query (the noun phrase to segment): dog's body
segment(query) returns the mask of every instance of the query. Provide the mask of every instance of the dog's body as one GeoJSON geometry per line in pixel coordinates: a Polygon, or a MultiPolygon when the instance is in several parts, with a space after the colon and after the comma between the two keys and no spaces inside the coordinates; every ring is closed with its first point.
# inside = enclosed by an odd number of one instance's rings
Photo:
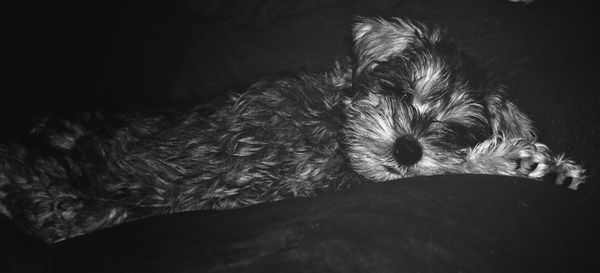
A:
{"type": "Polygon", "coordinates": [[[227,209],[298,196],[310,196],[320,191],[347,187],[363,181],[377,182],[411,176],[456,173],[502,174],[540,179],[546,174],[557,173],[556,183],[563,184],[570,177],[569,187],[575,189],[584,180],[584,169],[561,156],[552,156],[545,145],[537,143],[530,120],[505,98],[501,87],[493,84],[435,29],[430,29],[418,23],[396,19],[391,21],[364,19],[354,27],[356,62],[353,66],[341,61],[332,72],[321,75],[307,74],[255,84],[244,94],[235,96],[208,116],[201,107],[182,112],[151,116],[130,115],[107,121],[90,114],[71,120],[46,120],[33,130],[33,136],[42,141],[36,145],[0,145],[0,211],[40,238],[52,242],[129,220],[159,214],[202,209],[227,209]]]}

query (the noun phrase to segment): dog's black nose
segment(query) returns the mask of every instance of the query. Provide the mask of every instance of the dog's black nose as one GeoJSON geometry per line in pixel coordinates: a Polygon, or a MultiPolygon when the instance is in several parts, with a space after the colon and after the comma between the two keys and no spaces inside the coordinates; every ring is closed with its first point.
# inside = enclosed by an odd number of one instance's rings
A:
{"type": "Polygon", "coordinates": [[[397,162],[401,165],[411,165],[417,163],[421,159],[422,155],[422,149],[420,145],[416,139],[412,137],[408,136],[402,136],[397,139],[394,145],[394,156],[397,162]]]}

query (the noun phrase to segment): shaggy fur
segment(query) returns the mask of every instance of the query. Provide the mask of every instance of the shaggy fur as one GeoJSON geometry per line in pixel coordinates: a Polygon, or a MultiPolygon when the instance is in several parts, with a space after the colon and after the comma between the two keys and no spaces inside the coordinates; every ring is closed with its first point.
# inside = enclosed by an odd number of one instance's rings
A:
{"type": "Polygon", "coordinates": [[[96,114],[86,114],[74,119],[46,119],[32,130],[33,142],[0,145],[0,211],[34,235],[48,242],[53,242],[134,219],[160,214],[192,210],[227,209],[293,197],[312,196],[320,191],[344,188],[365,181],[377,182],[412,176],[458,173],[502,174],[540,179],[549,174],[556,174],[556,184],[566,184],[574,190],[584,179],[584,169],[561,156],[553,156],[545,145],[537,142],[531,122],[515,105],[506,99],[502,87],[493,83],[436,28],[432,29],[411,20],[361,19],[354,27],[355,63],[339,62],[331,73],[307,74],[257,83],[242,95],[234,95],[210,114],[205,107],[167,113],[125,115],[109,118],[96,114]]]}

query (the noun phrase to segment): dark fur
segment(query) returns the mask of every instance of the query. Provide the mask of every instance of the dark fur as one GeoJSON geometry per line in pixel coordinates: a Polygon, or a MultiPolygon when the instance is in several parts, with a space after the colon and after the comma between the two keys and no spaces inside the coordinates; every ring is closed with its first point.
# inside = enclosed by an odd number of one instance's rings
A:
{"type": "Polygon", "coordinates": [[[78,120],[53,120],[54,124],[40,124],[33,135],[42,139],[42,147],[15,145],[0,146],[2,169],[0,179],[4,181],[1,190],[9,196],[2,201],[10,210],[14,220],[51,241],[116,224],[130,218],[137,218],[160,213],[204,209],[226,209],[297,196],[309,196],[320,190],[333,189],[353,183],[359,178],[348,168],[340,147],[340,131],[343,121],[341,100],[344,87],[336,87],[328,79],[329,75],[307,75],[258,83],[246,93],[231,100],[229,104],[207,117],[204,108],[149,117],[131,115],[105,120],[97,116],[86,115],[78,120]],[[39,195],[32,199],[32,191],[39,195]]]}

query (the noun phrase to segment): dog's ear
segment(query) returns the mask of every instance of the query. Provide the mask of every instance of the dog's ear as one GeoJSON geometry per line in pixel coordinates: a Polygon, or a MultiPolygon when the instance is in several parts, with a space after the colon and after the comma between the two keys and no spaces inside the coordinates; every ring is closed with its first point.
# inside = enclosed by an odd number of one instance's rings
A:
{"type": "Polygon", "coordinates": [[[484,98],[489,115],[490,123],[492,127],[494,135],[509,138],[520,138],[533,141],[537,138],[536,133],[531,121],[526,114],[519,110],[517,106],[506,98],[505,93],[502,87],[499,87],[486,94],[485,98],[484,98]]]}
{"type": "Polygon", "coordinates": [[[359,17],[357,22],[353,28],[354,50],[356,54],[357,64],[356,73],[358,74],[367,68],[373,68],[379,62],[388,60],[392,57],[401,55],[403,51],[413,46],[418,46],[425,42],[437,42],[440,38],[440,32],[438,28],[431,29],[420,23],[406,19],[393,18],[392,20],[387,21],[380,18],[378,19],[365,18],[359,17]]]}

